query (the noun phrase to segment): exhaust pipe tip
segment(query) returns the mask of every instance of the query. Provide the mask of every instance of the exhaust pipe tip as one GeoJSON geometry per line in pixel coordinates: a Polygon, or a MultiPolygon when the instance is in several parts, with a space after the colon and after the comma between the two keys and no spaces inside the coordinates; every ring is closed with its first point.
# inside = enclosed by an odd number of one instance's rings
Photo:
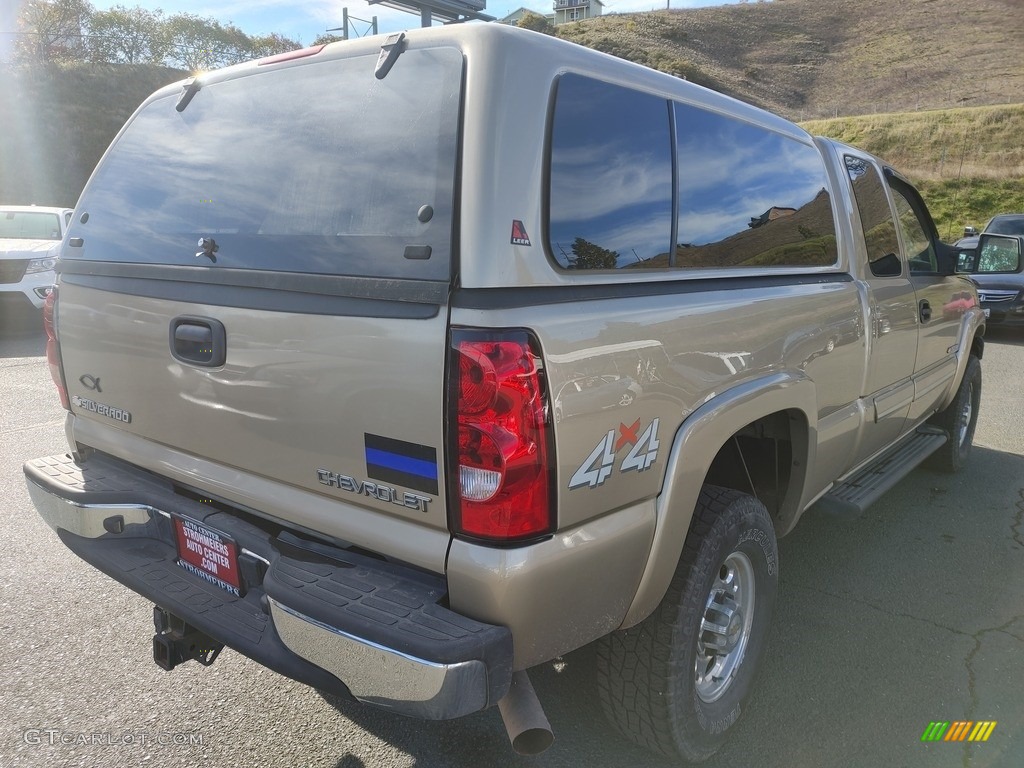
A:
{"type": "Polygon", "coordinates": [[[519,756],[536,756],[547,750],[552,744],[554,740],[553,733],[545,726],[525,730],[517,736],[511,739],[513,749],[519,756]]]}
{"type": "Polygon", "coordinates": [[[553,732],[525,670],[513,673],[509,692],[497,703],[513,749],[518,755],[529,756],[537,755],[548,749],[554,741],[553,732]]]}

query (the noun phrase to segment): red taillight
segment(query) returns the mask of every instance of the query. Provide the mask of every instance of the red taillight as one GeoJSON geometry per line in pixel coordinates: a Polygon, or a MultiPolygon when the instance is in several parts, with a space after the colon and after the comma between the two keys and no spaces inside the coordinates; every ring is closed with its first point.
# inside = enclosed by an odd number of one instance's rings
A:
{"type": "Polygon", "coordinates": [[[43,307],[43,324],[47,336],[46,355],[51,376],[57,388],[61,403],[65,409],[70,410],[70,405],[61,367],[60,362],[59,344],[56,331],[55,314],[57,295],[57,287],[53,286],[47,295],[43,307]]]}
{"type": "Polygon", "coordinates": [[[453,330],[449,382],[451,419],[453,423],[452,530],[458,535],[504,542],[532,538],[551,532],[556,525],[552,495],[550,434],[546,404],[546,388],[538,346],[525,331],[485,331],[453,330]]]}

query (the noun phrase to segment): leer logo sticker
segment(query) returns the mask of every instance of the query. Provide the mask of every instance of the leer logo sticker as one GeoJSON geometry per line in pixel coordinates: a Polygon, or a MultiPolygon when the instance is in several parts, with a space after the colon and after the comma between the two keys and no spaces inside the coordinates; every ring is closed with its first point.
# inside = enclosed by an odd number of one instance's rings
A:
{"type": "Polygon", "coordinates": [[[511,240],[511,244],[516,245],[531,246],[531,243],[522,221],[518,220],[513,220],[512,225],[511,240]]]}
{"type": "Polygon", "coordinates": [[[595,488],[603,484],[614,470],[617,454],[621,449],[628,445],[632,447],[619,465],[619,472],[637,471],[641,472],[650,468],[656,460],[660,443],[657,437],[659,419],[655,418],[640,435],[641,422],[638,418],[632,425],[619,424],[618,435],[615,430],[610,430],[594,449],[573,475],[568,486],[570,490],[585,486],[595,488]]]}

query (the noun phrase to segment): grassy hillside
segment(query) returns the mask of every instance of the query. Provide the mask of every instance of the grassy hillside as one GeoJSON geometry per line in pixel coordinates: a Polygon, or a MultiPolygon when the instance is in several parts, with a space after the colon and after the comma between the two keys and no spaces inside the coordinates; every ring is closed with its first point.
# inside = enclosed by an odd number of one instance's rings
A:
{"type": "MultiPolygon", "coordinates": [[[[1024,210],[1024,106],[980,106],[1024,103],[1024,66],[1020,52],[1024,21],[1019,0],[772,0],[772,2],[606,16],[557,27],[559,36],[690,79],[797,120],[848,115],[869,116],[806,123],[813,132],[836,136],[882,156],[921,185],[946,235],[966,223],[979,224],[998,211],[1024,210]]],[[[8,107],[0,147],[0,203],[74,204],[91,170],[124,121],[149,93],[185,74],[161,67],[83,66],[61,68],[0,70],[0,103],[8,107]]]]}
{"type": "Polygon", "coordinates": [[[1024,37],[1024,12],[1018,0],[774,0],[770,2],[607,16],[557,27],[558,36],[703,84],[803,123],[811,132],[839,138],[885,158],[919,184],[944,238],[956,237],[965,223],[979,225],[998,212],[1024,211],[1024,70],[1019,43],[1024,37]]]}
{"type": "Polygon", "coordinates": [[[1015,213],[1024,212],[1024,176],[996,181],[983,178],[965,178],[959,181],[948,180],[923,182],[919,186],[939,229],[941,237],[951,243],[959,238],[965,225],[972,225],[980,229],[993,216],[999,213],[1015,213]]]}
{"type": "Polygon", "coordinates": [[[558,36],[693,80],[797,120],[896,111],[1024,102],[1024,67],[1021,63],[1020,41],[1024,36],[1024,13],[1019,0],[774,0],[769,3],[752,3],[706,8],[605,16],[557,27],[558,36]]]}
{"type": "Polygon", "coordinates": [[[810,132],[831,137],[852,144],[882,157],[913,180],[922,191],[943,237],[956,237],[965,224],[982,225],[994,214],[1004,212],[1024,212],[1024,104],[908,113],[882,114],[808,122],[801,124],[810,132]]]}

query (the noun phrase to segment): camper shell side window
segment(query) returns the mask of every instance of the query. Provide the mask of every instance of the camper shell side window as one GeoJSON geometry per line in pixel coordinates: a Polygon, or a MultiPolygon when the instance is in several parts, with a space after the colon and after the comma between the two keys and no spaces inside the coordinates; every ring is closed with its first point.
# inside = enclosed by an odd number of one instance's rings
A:
{"type": "Polygon", "coordinates": [[[557,83],[550,141],[548,244],[552,258],[561,268],[571,270],[821,268],[838,264],[836,231],[824,162],[818,150],[811,144],[728,115],[575,74],[565,74],[557,83]]]}

